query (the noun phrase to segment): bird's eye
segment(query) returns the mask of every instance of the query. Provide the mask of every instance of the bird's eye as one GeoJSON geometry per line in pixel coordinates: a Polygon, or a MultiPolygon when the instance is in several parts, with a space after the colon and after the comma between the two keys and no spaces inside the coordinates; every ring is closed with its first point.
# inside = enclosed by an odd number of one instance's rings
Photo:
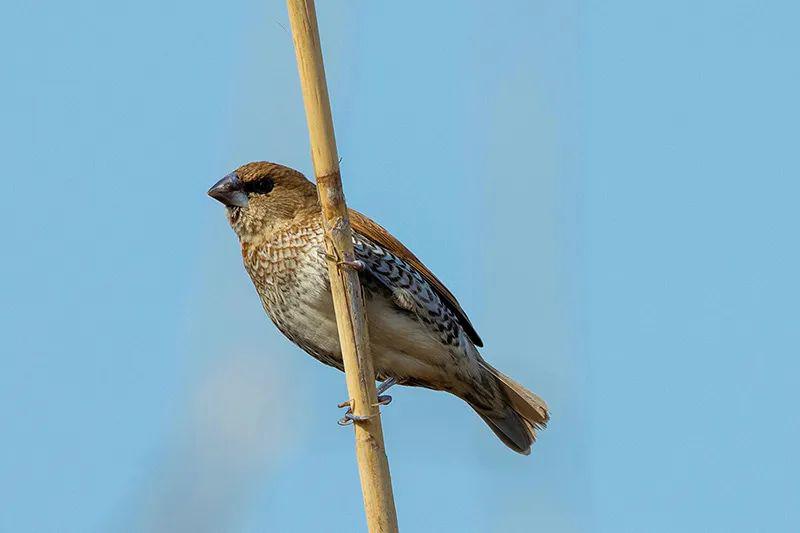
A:
{"type": "Polygon", "coordinates": [[[267,194],[274,188],[274,183],[272,179],[268,177],[264,177],[248,182],[244,182],[244,190],[249,193],[263,194],[267,194]]]}

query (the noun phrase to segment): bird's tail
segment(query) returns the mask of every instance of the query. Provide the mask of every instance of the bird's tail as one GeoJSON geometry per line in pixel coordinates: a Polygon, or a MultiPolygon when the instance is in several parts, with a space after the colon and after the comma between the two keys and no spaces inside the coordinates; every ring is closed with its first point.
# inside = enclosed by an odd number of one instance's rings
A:
{"type": "Polygon", "coordinates": [[[495,378],[500,390],[500,398],[493,404],[501,406],[488,410],[471,403],[471,405],[492,430],[508,447],[517,452],[526,455],[530,453],[531,446],[536,437],[536,430],[544,428],[549,420],[548,410],[544,401],[539,397],[508,376],[499,371],[484,361],[480,364],[495,378]]]}

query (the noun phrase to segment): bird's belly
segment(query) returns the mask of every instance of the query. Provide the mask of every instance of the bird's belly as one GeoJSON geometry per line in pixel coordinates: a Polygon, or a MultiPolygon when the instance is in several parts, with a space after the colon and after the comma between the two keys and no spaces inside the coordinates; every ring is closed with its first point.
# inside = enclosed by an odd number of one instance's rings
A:
{"type": "Polygon", "coordinates": [[[263,306],[271,320],[285,336],[323,363],[342,369],[338,336],[327,274],[324,264],[312,255],[304,261],[298,261],[299,269],[274,271],[255,283],[263,306]]]}
{"type": "Polygon", "coordinates": [[[437,389],[449,389],[450,381],[457,371],[458,362],[464,357],[459,357],[439,341],[438,336],[412,314],[398,310],[389,299],[378,296],[373,296],[368,299],[367,309],[370,340],[376,372],[383,377],[395,377],[401,382],[437,389]]]}
{"type": "MultiPolygon", "coordinates": [[[[397,308],[385,291],[368,283],[364,286],[371,351],[378,379],[394,377],[403,382],[439,389],[448,388],[450,382],[466,361],[452,352],[453,348],[442,344],[437,334],[413,315],[397,308]]],[[[271,319],[283,334],[319,361],[342,370],[343,366],[332,299],[324,263],[315,268],[297,271],[288,276],[264,280],[268,291],[259,291],[263,305],[271,319]]]]}
{"type": "Polygon", "coordinates": [[[337,328],[332,306],[329,313],[320,309],[317,305],[309,304],[302,300],[298,300],[297,304],[286,308],[277,313],[271,314],[272,319],[284,334],[311,355],[326,364],[342,369],[342,361],[337,328]]]}

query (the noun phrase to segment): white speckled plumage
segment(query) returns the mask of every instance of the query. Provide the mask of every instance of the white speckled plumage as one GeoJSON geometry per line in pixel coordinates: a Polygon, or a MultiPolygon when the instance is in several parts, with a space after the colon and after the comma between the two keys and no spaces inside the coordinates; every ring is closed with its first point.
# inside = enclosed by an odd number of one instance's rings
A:
{"type": "MultiPolygon", "coordinates": [[[[392,376],[402,383],[415,383],[429,388],[450,390],[459,386],[457,377],[466,374],[479,375],[481,370],[474,350],[454,317],[426,282],[411,267],[362,236],[356,235],[354,242],[357,255],[380,283],[370,280],[364,282],[369,327],[376,372],[381,380],[392,376]],[[426,325],[418,316],[431,317],[426,325]],[[453,365],[459,366],[459,372],[453,372],[453,365]],[[397,313],[398,309],[405,309],[408,313],[397,313]]],[[[303,227],[289,226],[273,233],[259,246],[247,247],[243,253],[245,266],[255,285],[265,311],[278,328],[289,338],[323,363],[342,369],[341,355],[329,286],[321,223],[303,227]]]]}

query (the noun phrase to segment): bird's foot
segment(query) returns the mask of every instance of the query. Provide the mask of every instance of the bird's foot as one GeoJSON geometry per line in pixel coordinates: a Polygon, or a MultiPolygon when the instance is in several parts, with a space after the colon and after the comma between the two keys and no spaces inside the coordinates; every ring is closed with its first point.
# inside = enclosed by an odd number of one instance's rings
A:
{"type": "Polygon", "coordinates": [[[384,381],[376,388],[376,392],[379,397],[382,393],[386,392],[389,388],[397,384],[397,378],[391,377],[384,381]]]}
{"type": "Polygon", "coordinates": [[[383,406],[388,405],[392,402],[393,398],[389,395],[379,395],[378,397],[377,395],[378,404],[383,406]]]}
{"type": "Polygon", "coordinates": [[[336,263],[338,267],[348,268],[352,269],[358,272],[364,272],[366,269],[366,264],[362,261],[357,259],[355,260],[343,260],[336,263]]]}
{"type": "Polygon", "coordinates": [[[347,407],[347,410],[342,418],[336,422],[341,426],[346,426],[356,422],[363,422],[368,420],[374,417],[376,415],[370,415],[366,416],[356,415],[353,413],[352,400],[351,400],[338,404],[339,408],[347,407]]]}
{"type": "Polygon", "coordinates": [[[396,378],[390,377],[384,381],[377,387],[376,391],[378,403],[380,405],[389,405],[392,401],[392,397],[388,395],[383,395],[384,392],[397,383],[396,378]]]}
{"type": "Polygon", "coordinates": [[[356,259],[357,260],[348,261],[346,260],[337,262],[337,265],[341,267],[350,268],[358,272],[364,272],[366,269],[366,265],[363,261],[356,259]]]}
{"type": "MultiPolygon", "coordinates": [[[[349,425],[355,422],[360,422],[368,420],[375,415],[365,416],[353,415],[353,404],[352,400],[349,400],[336,405],[340,408],[348,408],[342,419],[338,420],[338,424],[344,426],[349,425]]],[[[391,404],[392,400],[391,396],[381,394],[397,383],[396,378],[388,378],[376,388],[378,406],[391,404]]]]}
{"type": "Polygon", "coordinates": [[[358,272],[362,272],[366,270],[366,264],[362,261],[358,259],[350,260],[342,260],[330,254],[325,253],[325,258],[329,261],[334,262],[338,266],[344,268],[349,268],[354,270],[358,272]]]}

